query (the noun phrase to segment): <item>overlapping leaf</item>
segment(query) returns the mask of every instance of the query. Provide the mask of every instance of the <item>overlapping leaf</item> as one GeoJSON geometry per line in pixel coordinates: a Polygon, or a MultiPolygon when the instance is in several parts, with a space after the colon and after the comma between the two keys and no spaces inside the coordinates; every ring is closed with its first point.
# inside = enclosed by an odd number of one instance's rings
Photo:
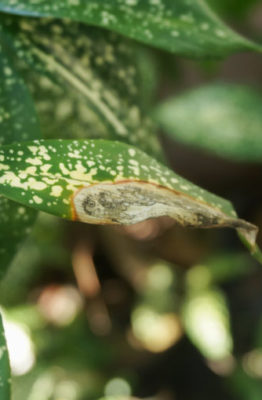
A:
{"type": "Polygon", "coordinates": [[[48,136],[56,137],[62,133],[63,137],[100,137],[120,140],[137,145],[148,152],[157,156],[161,154],[160,147],[151,122],[143,113],[140,100],[139,79],[132,43],[122,39],[117,34],[94,28],[90,28],[74,22],[42,19],[6,18],[2,17],[2,23],[8,33],[9,43],[20,58],[41,75],[37,75],[31,71],[26,70],[26,79],[33,93],[44,129],[48,136]]]}
{"type": "Polygon", "coordinates": [[[210,10],[204,0],[147,0],[59,0],[55,1],[49,0],[29,0],[25,1],[17,0],[0,0],[0,10],[11,13],[34,16],[50,16],[62,18],[67,18],[106,28],[151,45],[160,47],[173,52],[188,56],[201,57],[210,57],[224,56],[238,50],[261,49],[232,31],[210,10]]]}
{"type": "Polygon", "coordinates": [[[188,145],[195,146],[206,151],[231,160],[253,162],[262,162],[262,95],[258,92],[247,87],[238,85],[215,84],[201,88],[196,89],[179,97],[169,99],[157,108],[154,113],[155,118],[170,136],[188,145]]]}
{"type": "Polygon", "coordinates": [[[10,400],[11,398],[11,385],[10,369],[8,353],[6,345],[5,335],[1,315],[0,316],[0,396],[1,400],[10,400]]]}
{"type": "MultiPolygon", "coordinates": [[[[13,64],[2,46],[0,61],[0,74],[1,78],[0,83],[0,143],[5,144],[17,141],[29,140],[40,138],[40,133],[39,128],[31,98],[24,83],[14,68],[13,64]]],[[[24,239],[36,217],[36,210],[29,209],[6,199],[0,196],[0,275],[3,275],[6,268],[16,252],[19,245],[24,239]]]]}
{"type": "Polygon", "coordinates": [[[101,140],[51,140],[16,144],[11,146],[3,146],[0,150],[0,193],[19,202],[64,218],[97,224],[132,224],[150,218],[166,215],[172,217],[181,225],[193,227],[220,227],[227,226],[235,228],[244,238],[247,245],[253,252],[257,251],[255,242],[257,231],[256,227],[242,220],[238,219],[234,210],[229,202],[210,193],[194,185],[180,177],[138,149],[123,143],[101,140]]]}

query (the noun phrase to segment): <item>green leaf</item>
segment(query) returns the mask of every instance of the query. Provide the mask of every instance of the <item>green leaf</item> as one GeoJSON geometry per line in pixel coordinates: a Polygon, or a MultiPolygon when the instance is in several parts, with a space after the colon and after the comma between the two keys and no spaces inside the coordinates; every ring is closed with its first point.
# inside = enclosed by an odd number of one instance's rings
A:
{"type": "Polygon", "coordinates": [[[43,211],[65,218],[95,224],[131,224],[151,218],[165,215],[175,219],[181,226],[196,227],[233,227],[241,234],[251,251],[256,250],[256,241],[257,228],[247,222],[237,218],[231,203],[204,190],[182,178],[135,147],[118,142],[99,140],[51,140],[14,144],[10,146],[3,146],[0,150],[0,193],[9,198],[43,211]]]}
{"type": "Polygon", "coordinates": [[[161,158],[160,145],[154,131],[152,122],[143,112],[141,104],[142,97],[139,82],[139,75],[132,43],[119,37],[114,33],[68,21],[6,17],[1,21],[5,28],[5,33],[9,44],[20,58],[41,75],[37,75],[27,70],[27,80],[34,96],[43,126],[50,136],[56,137],[58,132],[62,132],[63,137],[95,137],[121,140],[139,146],[144,150],[161,158]]]}
{"type": "Polygon", "coordinates": [[[15,68],[13,60],[8,53],[9,49],[5,48],[5,43],[2,42],[0,37],[1,50],[0,65],[0,74],[1,78],[0,83],[0,126],[1,130],[0,145],[10,143],[16,141],[23,141],[41,137],[40,136],[38,122],[30,95],[21,77],[15,68]]]}
{"type": "Polygon", "coordinates": [[[30,209],[27,207],[22,206],[13,201],[9,200],[4,197],[0,197],[0,269],[0,277],[3,277],[10,263],[14,257],[27,236],[30,232],[32,226],[35,221],[37,214],[36,210],[30,209]]]}
{"type": "MultiPolygon", "coordinates": [[[[38,125],[32,101],[25,85],[15,69],[12,61],[8,56],[4,48],[2,48],[0,60],[0,74],[1,78],[0,83],[0,144],[7,144],[16,141],[21,141],[39,138],[40,134],[38,125]]],[[[6,199],[0,196],[0,276],[2,276],[17,250],[24,239],[35,219],[37,213],[34,210],[27,208],[6,199]]]]}
{"type": "Polygon", "coordinates": [[[171,137],[185,144],[197,147],[206,151],[231,160],[250,162],[262,162],[262,97],[261,93],[244,86],[229,84],[215,84],[188,92],[176,98],[171,98],[156,108],[154,115],[156,120],[171,137]]]}
{"type": "Polygon", "coordinates": [[[106,28],[151,45],[165,49],[172,52],[191,57],[222,57],[236,51],[247,50],[262,50],[258,45],[253,44],[228,28],[209,8],[204,0],[147,0],[94,0],[76,0],[72,1],[60,0],[55,1],[49,0],[30,0],[26,1],[14,0],[10,4],[10,0],[0,0],[0,10],[5,12],[23,15],[36,16],[51,16],[61,18],[67,18],[106,28]]]}
{"type": "Polygon", "coordinates": [[[0,316],[0,396],[1,400],[10,400],[11,398],[11,387],[10,382],[11,384],[10,370],[8,353],[6,345],[5,335],[1,315],[0,316]]]}

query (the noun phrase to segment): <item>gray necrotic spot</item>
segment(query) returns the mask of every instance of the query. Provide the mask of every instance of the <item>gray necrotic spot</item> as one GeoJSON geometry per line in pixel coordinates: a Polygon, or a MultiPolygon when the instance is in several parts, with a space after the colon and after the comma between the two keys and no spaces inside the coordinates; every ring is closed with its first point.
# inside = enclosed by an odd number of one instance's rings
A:
{"type": "Polygon", "coordinates": [[[121,204],[117,198],[115,202],[114,199],[113,200],[111,195],[105,192],[101,192],[99,195],[98,201],[100,205],[106,209],[113,209],[117,207],[117,206],[121,204]]]}
{"type": "Polygon", "coordinates": [[[88,196],[88,197],[85,198],[82,204],[82,206],[85,212],[88,214],[90,213],[90,209],[92,210],[94,209],[96,205],[96,201],[95,201],[88,196]]]}
{"type": "Polygon", "coordinates": [[[140,184],[133,182],[126,184],[117,184],[113,185],[105,184],[99,184],[88,188],[84,188],[78,192],[74,199],[75,209],[79,220],[90,223],[108,223],[131,224],[136,223],[151,218],[162,216],[169,216],[175,219],[177,223],[184,226],[191,227],[232,226],[232,221],[224,214],[210,207],[199,203],[184,196],[177,195],[171,191],[165,190],[150,184],[140,184]]]}

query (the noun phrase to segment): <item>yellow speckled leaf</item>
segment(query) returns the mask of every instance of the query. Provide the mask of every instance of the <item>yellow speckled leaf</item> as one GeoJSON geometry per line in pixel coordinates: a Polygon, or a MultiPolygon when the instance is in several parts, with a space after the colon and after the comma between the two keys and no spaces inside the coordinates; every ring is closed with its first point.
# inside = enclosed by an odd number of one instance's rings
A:
{"type": "Polygon", "coordinates": [[[151,218],[162,216],[168,216],[175,219],[179,225],[189,227],[231,227],[236,228],[251,251],[257,251],[255,242],[258,228],[244,220],[238,219],[231,203],[202,189],[179,176],[155,160],[136,148],[122,143],[102,140],[48,140],[17,144],[10,146],[3,146],[0,150],[0,193],[9,198],[43,211],[65,218],[96,224],[131,224],[151,218]]]}
{"type": "Polygon", "coordinates": [[[77,22],[34,18],[21,18],[14,16],[4,16],[0,14],[0,24],[4,26],[4,31],[0,33],[0,39],[7,42],[10,49],[17,58],[19,66],[32,93],[45,133],[49,137],[57,137],[57,132],[61,132],[64,138],[100,138],[123,141],[135,145],[158,158],[162,155],[161,147],[155,132],[154,125],[149,117],[145,115],[141,101],[141,92],[138,69],[133,43],[112,32],[107,32],[98,28],[86,26],[77,22]]]}
{"type": "Polygon", "coordinates": [[[36,16],[50,16],[58,18],[66,18],[79,21],[112,30],[145,43],[187,56],[200,57],[213,57],[224,56],[236,51],[247,50],[262,50],[259,46],[250,42],[236,33],[226,26],[208,6],[204,0],[87,0],[11,0],[0,0],[0,11],[23,15],[36,16]]]}

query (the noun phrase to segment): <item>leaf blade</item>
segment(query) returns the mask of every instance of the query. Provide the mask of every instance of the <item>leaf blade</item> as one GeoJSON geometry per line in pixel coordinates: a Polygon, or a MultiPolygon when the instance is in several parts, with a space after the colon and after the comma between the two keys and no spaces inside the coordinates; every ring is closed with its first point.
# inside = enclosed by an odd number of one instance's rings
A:
{"type": "MultiPolygon", "coordinates": [[[[5,50],[5,44],[2,43],[3,47],[0,60],[0,74],[2,78],[0,82],[0,124],[1,134],[0,141],[1,145],[16,141],[33,139],[39,137],[40,133],[38,124],[32,101],[25,85],[21,78],[15,69],[12,61],[5,50]]],[[[35,210],[23,207],[22,206],[1,196],[0,197],[0,266],[0,276],[3,276],[7,268],[19,246],[23,241],[30,228],[35,220],[37,214],[35,210]]]]}
{"type": "Polygon", "coordinates": [[[163,158],[161,148],[151,120],[143,111],[137,66],[132,43],[121,38],[114,33],[68,21],[51,20],[8,17],[2,21],[10,46],[20,59],[29,66],[22,67],[33,94],[39,104],[38,109],[42,118],[47,136],[49,128],[56,136],[58,131],[62,131],[65,137],[95,137],[124,141],[138,146],[158,158],[163,158]],[[33,83],[31,68],[40,75],[33,76],[33,83]],[[41,91],[44,97],[41,100],[41,91]]]}
{"type": "Polygon", "coordinates": [[[231,203],[202,189],[179,176],[138,149],[120,142],[116,142],[101,140],[48,140],[5,146],[0,151],[0,157],[2,161],[0,168],[0,192],[9,198],[14,199],[22,203],[64,218],[98,224],[130,224],[166,214],[183,226],[196,227],[223,227],[228,226],[241,231],[252,250],[255,246],[257,228],[243,220],[238,219],[231,203]],[[17,160],[18,152],[22,153],[22,159],[17,160]]]}
{"type": "Polygon", "coordinates": [[[86,2],[82,0],[74,2],[58,1],[54,4],[51,0],[36,2],[32,0],[25,2],[14,2],[11,6],[8,0],[0,0],[0,10],[5,12],[33,16],[51,16],[61,18],[67,18],[106,28],[151,45],[165,49],[182,55],[194,57],[222,57],[235,51],[248,50],[261,50],[260,46],[253,44],[228,28],[223,23],[210,9],[203,0],[186,1],[182,0],[177,0],[175,4],[170,0],[154,1],[150,0],[108,1],[100,1],[99,4],[93,0],[86,2]]]}
{"type": "Polygon", "coordinates": [[[261,137],[262,123],[262,95],[257,91],[245,86],[230,84],[221,84],[217,83],[211,85],[195,89],[185,93],[177,97],[168,99],[155,108],[154,115],[155,119],[170,137],[175,139],[187,145],[194,146],[206,152],[212,153],[223,158],[243,162],[262,162],[262,141],[261,137]]]}

